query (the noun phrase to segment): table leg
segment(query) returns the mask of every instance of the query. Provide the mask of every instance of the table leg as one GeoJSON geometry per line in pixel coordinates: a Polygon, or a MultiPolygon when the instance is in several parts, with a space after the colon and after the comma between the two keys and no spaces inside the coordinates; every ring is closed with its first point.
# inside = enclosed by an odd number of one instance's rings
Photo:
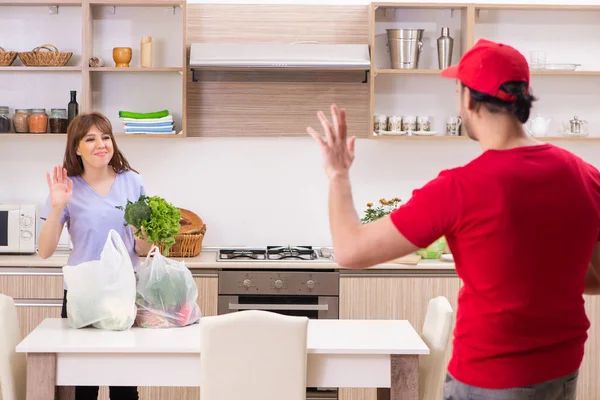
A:
{"type": "Polygon", "coordinates": [[[418,355],[391,355],[391,389],[378,389],[377,394],[377,400],[419,400],[419,382],[418,359],[418,355]]]}
{"type": "Polygon", "coordinates": [[[27,353],[27,392],[26,396],[27,400],[54,400],[56,388],[56,353],[27,353]]]}

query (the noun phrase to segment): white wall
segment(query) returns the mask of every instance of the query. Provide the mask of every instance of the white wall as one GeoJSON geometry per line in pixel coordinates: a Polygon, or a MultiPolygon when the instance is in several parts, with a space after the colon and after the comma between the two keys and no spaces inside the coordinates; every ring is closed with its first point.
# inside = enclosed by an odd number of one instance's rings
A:
{"type": "MultiPolygon", "coordinates": [[[[204,243],[208,246],[286,244],[330,245],[327,215],[327,186],[318,149],[310,138],[190,138],[183,140],[170,140],[119,138],[119,144],[133,166],[143,173],[148,192],[162,196],[179,206],[190,209],[204,218],[209,230],[204,243]]],[[[464,164],[480,153],[477,144],[467,141],[416,141],[360,140],[357,144],[357,157],[352,172],[355,205],[361,214],[366,202],[393,197],[408,198],[413,190],[435,176],[442,169],[464,164]]],[[[28,136],[19,138],[0,138],[0,202],[32,202],[41,207],[47,195],[45,172],[62,160],[65,138],[28,136]]],[[[541,99],[536,109],[554,119],[554,130],[559,122],[575,114],[591,120],[592,135],[600,136],[600,119],[594,120],[598,101],[600,77],[561,78],[555,77],[536,77],[533,83],[535,92],[541,99]]],[[[425,108],[406,110],[419,104],[433,107],[426,113],[439,114],[452,113],[454,105],[452,85],[442,85],[436,76],[406,77],[389,85],[418,93],[409,104],[390,90],[377,97],[377,105],[384,111],[397,107],[416,114],[425,108]]],[[[563,142],[564,147],[573,151],[600,167],[600,142],[563,142]]],[[[56,89],[62,98],[68,94],[67,84],[59,80],[56,89]]],[[[15,94],[2,91],[2,74],[0,74],[0,104],[15,94]]],[[[348,0],[343,2],[330,0],[331,4],[363,4],[367,2],[348,0]]],[[[566,28],[566,36],[575,41],[594,40],[569,36],[566,28]]],[[[531,30],[539,25],[532,23],[531,30]]]]}

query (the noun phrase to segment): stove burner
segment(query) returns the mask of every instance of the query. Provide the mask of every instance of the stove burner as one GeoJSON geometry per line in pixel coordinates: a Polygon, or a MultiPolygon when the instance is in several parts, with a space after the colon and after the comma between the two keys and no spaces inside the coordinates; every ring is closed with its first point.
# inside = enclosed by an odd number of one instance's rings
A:
{"type": "Polygon", "coordinates": [[[317,257],[316,253],[311,246],[298,246],[294,247],[288,246],[287,247],[281,246],[267,246],[267,259],[276,260],[292,259],[307,260],[315,260],[317,257]]]}
{"type": "Polygon", "coordinates": [[[266,251],[261,249],[221,249],[219,253],[219,259],[237,259],[244,258],[242,259],[264,260],[266,257],[266,251]]]}

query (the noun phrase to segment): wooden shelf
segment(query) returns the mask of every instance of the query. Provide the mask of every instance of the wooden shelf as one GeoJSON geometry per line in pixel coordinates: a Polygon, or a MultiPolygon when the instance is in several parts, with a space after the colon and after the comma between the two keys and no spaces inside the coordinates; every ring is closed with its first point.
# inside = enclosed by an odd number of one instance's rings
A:
{"type": "Polygon", "coordinates": [[[561,70],[530,70],[531,75],[539,75],[543,76],[543,75],[566,76],[600,76],[600,71],[567,71],[561,70]]]}
{"type": "Polygon", "coordinates": [[[92,72],[121,72],[130,73],[139,72],[143,73],[160,72],[183,72],[183,68],[179,67],[154,67],[150,68],[132,67],[125,68],[117,67],[94,67],[88,69],[92,72]]]}
{"type": "Polygon", "coordinates": [[[185,135],[181,132],[177,134],[132,134],[118,133],[114,133],[114,136],[119,139],[122,138],[148,138],[152,139],[157,138],[174,139],[181,138],[185,138],[185,135]]]}
{"type": "Polygon", "coordinates": [[[82,6],[82,0],[0,0],[0,6],[82,6]]]}
{"type": "Polygon", "coordinates": [[[374,75],[385,74],[392,74],[390,75],[398,74],[402,75],[409,74],[416,74],[435,75],[439,75],[441,72],[441,70],[419,69],[378,69],[374,70],[374,75]]]}
{"type": "Polygon", "coordinates": [[[186,4],[186,0],[119,0],[90,0],[89,3],[90,5],[103,6],[109,6],[122,7],[126,6],[131,7],[142,7],[165,6],[178,6],[186,4]]]}
{"type": "Polygon", "coordinates": [[[20,137],[60,137],[64,138],[68,135],[65,133],[0,133],[0,138],[5,137],[9,137],[13,138],[20,137]]]}
{"type": "Polygon", "coordinates": [[[411,136],[407,135],[373,135],[370,137],[374,139],[378,139],[387,140],[385,139],[394,140],[453,140],[464,140],[469,138],[465,136],[451,136],[445,135],[421,136],[415,135],[411,136]]]}
{"type": "Polygon", "coordinates": [[[81,72],[83,68],[76,66],[54,67],[38,67],[16,66],[1,66],[0,71],[9,72],[81,72]]]}
{"type": "Polygon", "coordinates": [[[471,4],[463,3],[438,3],[434,2],[428,3],[414,3],[406,2],[408,3],[392,2],[371,2],[373,8],[403,9],[411,8],[414,9],[465,9],[471,4]]]}
{"type": "Polygon", "coordinates": [[[474,8],[477,10],[525,10],[560,11],[600,11],[600,6],[596,5],[577,5],[555,4],[474,4],[474,8]]]}

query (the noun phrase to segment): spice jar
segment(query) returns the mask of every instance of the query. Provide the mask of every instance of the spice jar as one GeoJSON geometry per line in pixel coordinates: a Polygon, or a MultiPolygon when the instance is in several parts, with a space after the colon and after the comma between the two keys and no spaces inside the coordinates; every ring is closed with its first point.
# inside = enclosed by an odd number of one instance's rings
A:
{"type": "Polygon", "coordinates": [[[32,109],[31,113],[28,118],[29,130],[32,133],[46,133],[48,124],[48,116],[45,109],[32,109]]]}
{"type": "Polygon", "coordinates": [[[9,107],[5,106],[0,106],[0,133],[6,133],[10,131],[11,125],[11,121],[9,115],[9,107]]]}
{"type": "Polygon", "coordinates": [[[66,133],[68,125],[67,109],[51,109],[49,118],[50,132],[53,133],[66,133]]]}
{"type": "Polygon", "coordinates": [[[29,133],[28,118],[30,113],[30,109],[16,109],[13,118],[13,126],[16,133],[29,133]]]}

